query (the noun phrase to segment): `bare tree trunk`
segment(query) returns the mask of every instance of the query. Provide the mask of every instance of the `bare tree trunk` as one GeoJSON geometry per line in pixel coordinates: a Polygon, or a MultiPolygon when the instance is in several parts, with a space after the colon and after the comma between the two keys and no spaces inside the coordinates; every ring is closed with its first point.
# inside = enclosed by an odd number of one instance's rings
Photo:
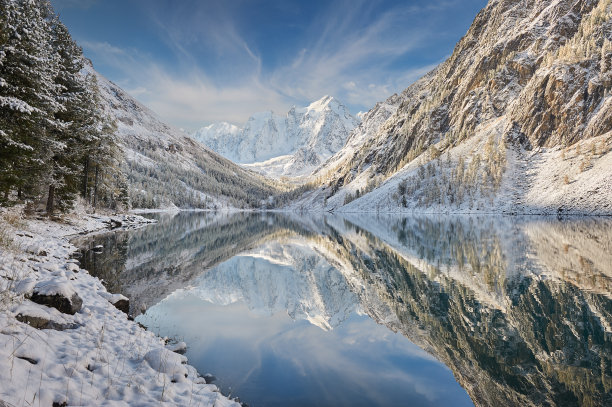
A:
{"type": "Polygon", "coordinates": [[[48,216],[52,216],[54,209],[54,204],[55,186],[50,184],[49,188],[48,199],[47,198],[46,211],[48,216]]]}
{"type": "Polygon", "coordinates": [[[88,195],[88,187],[89,167],[89,155],[87,155],[85,159],[84,169],[83,182],[83,196],[87,201],[87,203],[91,203],[91,202],[88,195]]]}
{"type": "Polygon", "coordinates": [[[99,167],[100,166],[96,165],[95,172],[94,191],[93,202],[94,214],[97,207],[98,195],[98,191],[99,171],[99,167]]]}
{"type": "Polygon", "coordinates": [[[21,200],[22,198],[22,191],[21,187],[18,187],[17,196],[18,196],[18,200],[21,200]]]}

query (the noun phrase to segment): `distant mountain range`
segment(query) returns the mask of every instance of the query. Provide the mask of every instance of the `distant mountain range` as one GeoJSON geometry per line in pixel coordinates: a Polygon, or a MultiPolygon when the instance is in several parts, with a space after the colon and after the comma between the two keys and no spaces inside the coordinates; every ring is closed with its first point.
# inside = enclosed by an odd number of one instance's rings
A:
{"type": "Polygon", "coordinates": [[[225,122],[215,123],[200,129],[192,135],[193,138],[224,157],[270,176],[278,177],[283,176],[295,177],[308,175],[318,166],[342,148],[352,130],[359,124],[359,120],[353,116],[343,104],[333,97],[326,96],[306,107],[300,108],[293,107],[284,115],[278,115],[270,111],[253,114],[242,128],[225,122]]]}

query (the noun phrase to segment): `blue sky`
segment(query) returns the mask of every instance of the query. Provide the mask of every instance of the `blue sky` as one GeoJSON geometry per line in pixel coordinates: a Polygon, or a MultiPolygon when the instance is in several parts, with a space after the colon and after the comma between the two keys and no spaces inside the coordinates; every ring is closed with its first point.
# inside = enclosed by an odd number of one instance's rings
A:
{"type": "Polygon", "coordinates": [[[192,130],[215,121],[227,121],[241,126],[253,112],[272,110],[279,113],[287,111],[291,105],[303,106],[326,95],[333,95],[346,104],[353,113],[369,110],[374,104],[403,89],[450,55],[456,43],[465,33],[478,11],[486,5],[487,0],[369,0],[333,1],[311,0],[201,0],[51,0],[53,6],[99,72],[118,84],[173,125],[192,130]]]}

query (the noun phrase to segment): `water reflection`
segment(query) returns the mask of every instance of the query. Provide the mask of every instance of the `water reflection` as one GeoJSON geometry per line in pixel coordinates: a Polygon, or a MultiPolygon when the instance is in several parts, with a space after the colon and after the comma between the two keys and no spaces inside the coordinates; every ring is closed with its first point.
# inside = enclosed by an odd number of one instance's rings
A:
{"type": "Polygon", "coordinates": [[[152,306],[141,319],[162,334],[183,337],[189,342],[189,361],[217,374],[220,386],[254,405],[456,405],[470,403],[455,381],[459,382],[475,405],[588,405],[612,405],[612,221],[597,219],[566,220],[456,217],[296,217],[279,214],[239,214],[234,216],[181,214],[174,217],[162,217],[157,225],[135,232],[110,234],[88,244],[105,244],[104,254],[85,253],[85,265],[106,278],[108,286],[131,297],[134,310],[152,306]],[[435,358],[450,368],[454,377],[435,358]]]}
{"type": "Polygon", "coordinates": [[[108,289],[113,292],[121,292],[130,298],[131,313],[135,315],[155,304],[176,290],[190,285],[194,279],[210,268],[243,252],[270,240],[281,237],[299,226],[289,219],[273,215],[193,213],[180,213],[176,214],[154,214],[149,216],[157,219],[159,223],[134,231],[120,231],[99,235],[94,238],[85,238],[75,239],[73,243],[82,248],[80,261],[83,267],[103,279],[108,289]],[[101,252],[93,249],[103,245],[101,252]]]}

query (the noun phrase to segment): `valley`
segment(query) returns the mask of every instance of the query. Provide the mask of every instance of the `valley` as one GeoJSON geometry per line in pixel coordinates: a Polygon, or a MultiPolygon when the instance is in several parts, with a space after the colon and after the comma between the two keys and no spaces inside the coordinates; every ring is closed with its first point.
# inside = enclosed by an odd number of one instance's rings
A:
{"type": "Polygon", "coordinates": [[[612,406],[612,0],[520,0],[301,2],[150,2],[35,0],[0,0],[0,406],[325,406],[612,406]]]}

